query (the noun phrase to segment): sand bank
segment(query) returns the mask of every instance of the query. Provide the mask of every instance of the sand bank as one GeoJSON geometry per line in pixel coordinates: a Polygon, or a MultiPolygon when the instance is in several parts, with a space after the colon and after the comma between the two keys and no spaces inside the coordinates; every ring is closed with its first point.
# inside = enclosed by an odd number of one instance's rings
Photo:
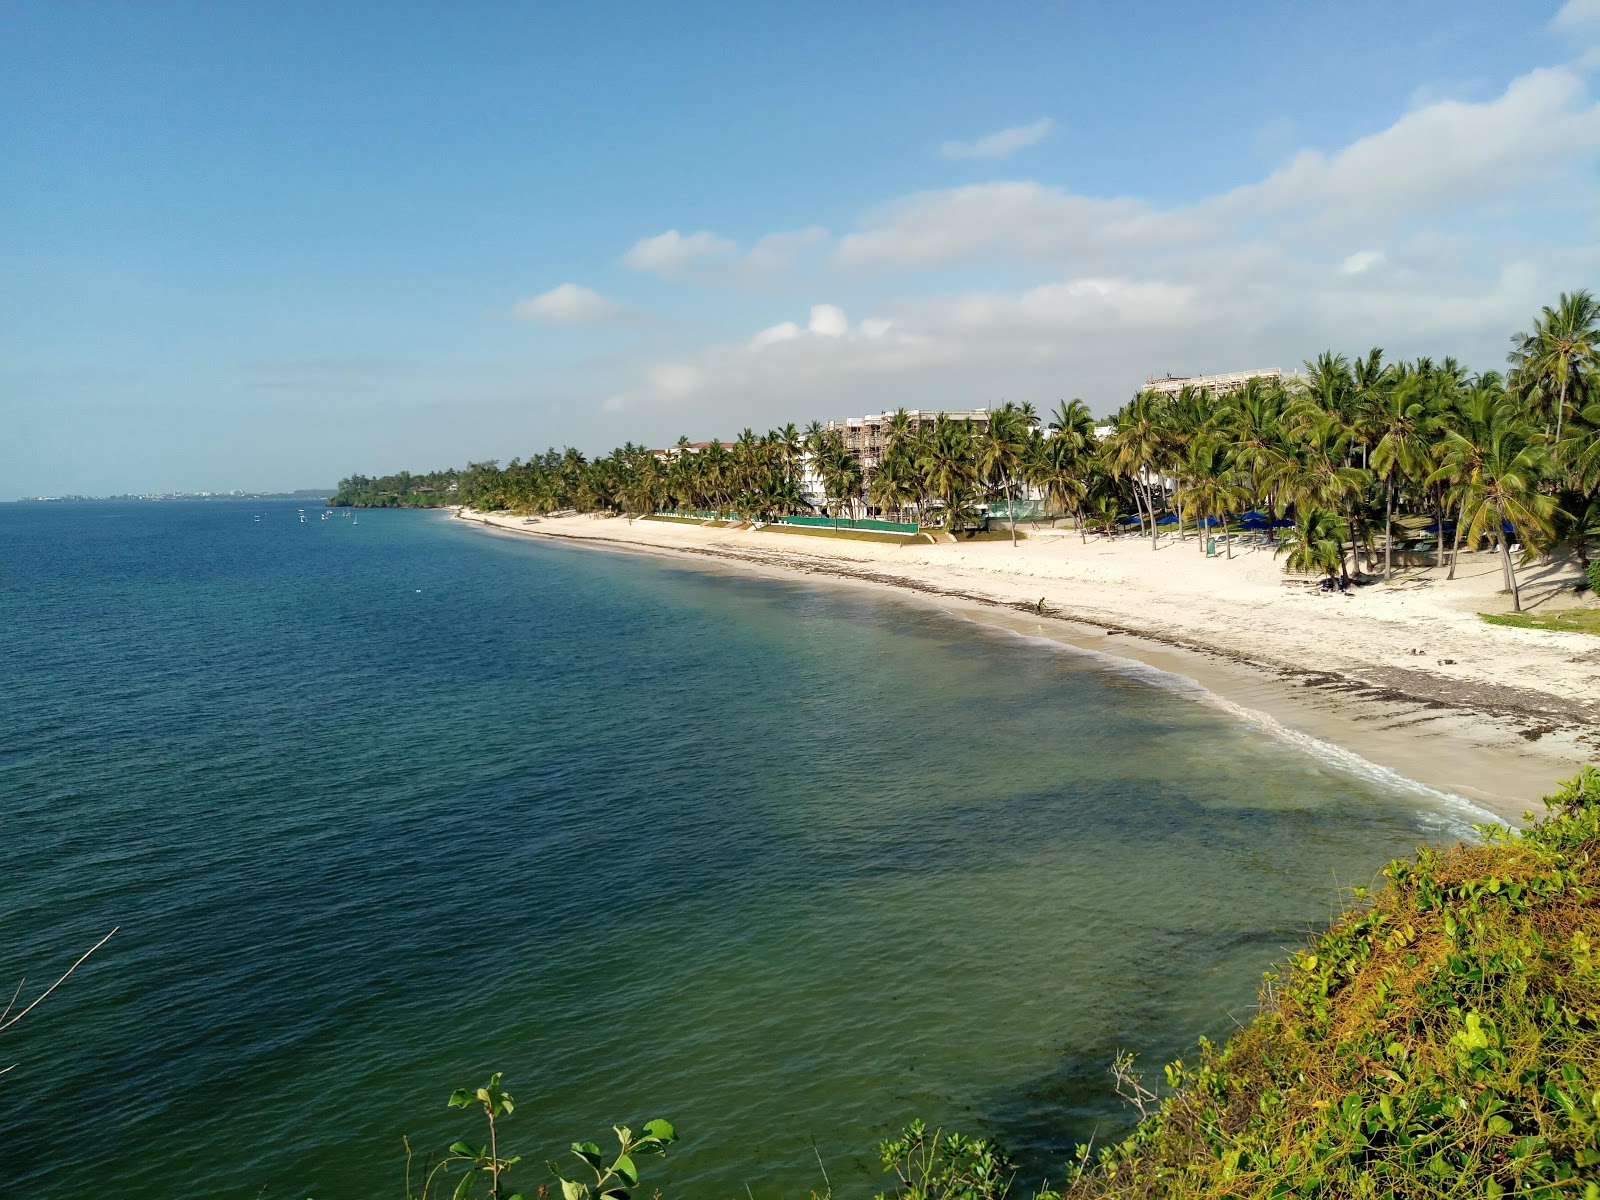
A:
{"type": "MultiPolygon", "coordinates": [[[[1345,755],[1347,769],[1391,772],[1441,794],[1462,797],[1511,822],[1585,761],[1600,760],[1600,638],[1489,625],[1476,614],[1507,610],[1499,563],[1491,554],[1465,555],[1453,582],[1435,569],[1417,569],[1342,597],[1287,578],[1269,550],[1242,550],[1233,559],[1204,557],[1196,539],[1167,538],[1154,552],[1145,538],[1079,540],[1077,533],[1044,529],[1019,544],[984,542],[899,545],[664,521],[582,516],[538,520],[463,511],[458,515],[507,532],[683,555],[744,570],[831,577],[848,583],[898,590],[994,628],[1145,664],[1198,684],[1196,695],[1324,754],[1345,755]]],[[[1575,566],[1554,564],[1529,568],[1523,584],[1524,607],[1568,607],[1595,601],[1574,595],[1575,566]]]]}

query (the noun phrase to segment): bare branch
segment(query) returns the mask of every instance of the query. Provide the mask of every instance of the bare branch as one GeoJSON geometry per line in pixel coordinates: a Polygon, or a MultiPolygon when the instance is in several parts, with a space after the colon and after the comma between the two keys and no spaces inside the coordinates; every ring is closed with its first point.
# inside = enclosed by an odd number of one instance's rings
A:
{"type": "Polygon", "coordinates": [[[77,969],[83,962],[108,941],[118,930],[120,926],[114,928],[84,954],[48,988],[25,1008],[12,1017],[0,1024],[0,1032],[14,1025],[36,1007],[77,969]]]}

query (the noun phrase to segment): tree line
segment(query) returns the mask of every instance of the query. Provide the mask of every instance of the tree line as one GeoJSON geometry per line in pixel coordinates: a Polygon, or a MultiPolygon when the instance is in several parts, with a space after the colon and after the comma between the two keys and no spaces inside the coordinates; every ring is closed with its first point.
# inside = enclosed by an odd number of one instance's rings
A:
{"type": "Polygon", "coordinates": [[[1157,546],[1162,525],[1204,532],[1214,525],[1237,528],[1241,516],[1292,523],[1281,542],[1288,569],[1349,581],[1364,551],[1369,570],[1392,576],[1397,523],[1422,517],[1437,564],[1453,574],[1460,548],[1499,547],[1507,591],[1521,610],[1515,546],[1528,558],[1567,545],[1587,564],[1588,540],[1600,534],[1600,307],[1588,291],[1577,291],[1542,309],[1529,330],[1513,335],[1507,370],[1473,373],[1452,358],[1387,362],[1380,348],[1355,357],[1325,351],[1290,379],[1254,378],[1226,396],[1195,388],[1139,392],[1101,427],[1082,400],[1064,401],[1044,418],[1029,404],[1002,404],[983,426],[941,415],[928,424],[900,409],[886,420],[881,458],[867,470],[847,451],[841,434],[816,422],[692,446],[686,436],[664,454],[630,443],[592,460],[571,447],[520,460],[470,463],[465,469],[342,480],[334,504],[423,507],[449,504],[532,513],[572,510],[639,514],[694,509],[755,521],[822,509],[836,517],[874,512],[949,530],[981,519],[980,505],[1007,512],[1015,541],[1016,501],[1025,494],[1042,499],[1049,512],[1073,520],[1082,536],[1136,526],[1157,546]]]}

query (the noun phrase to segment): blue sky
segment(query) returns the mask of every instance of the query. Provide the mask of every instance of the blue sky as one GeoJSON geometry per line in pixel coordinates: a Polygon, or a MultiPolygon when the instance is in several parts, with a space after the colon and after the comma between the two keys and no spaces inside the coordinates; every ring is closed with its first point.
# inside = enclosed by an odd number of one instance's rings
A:
{"type": "Polygon", "coordinates": [[[1500,366],[1509,334],[1560,290],[1600,286],[1600,3],[1410,3],[1192,5],[320,4],[5,5],[0,14],[0,494],[326,485],[342,475],[521,455],[568,441],[590,451],[882,409],[1084,397],[1098,413],[1115,409],[1147,374],[1294,365],[1324,348],[1455,355],[1478,367],[1500,366]]]}

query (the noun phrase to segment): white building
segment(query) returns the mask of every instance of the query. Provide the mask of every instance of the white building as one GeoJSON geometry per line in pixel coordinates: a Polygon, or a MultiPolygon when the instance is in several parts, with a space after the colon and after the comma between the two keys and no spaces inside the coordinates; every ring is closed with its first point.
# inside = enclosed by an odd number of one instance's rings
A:
{"type": "Polygon", "coordinates": [[[1249,379],[1256,378],[1275,382],[1283,379],[1283,372],[1276,368],[1231,372],[1222,374],[1179,377],[1169,375],[1148,377],[1141,391],[1151,391],[1168,395],[1176,395],[1184,389],[1207,390],[1215,396],[1223,396],[1241,390],[1249,379]]]}

